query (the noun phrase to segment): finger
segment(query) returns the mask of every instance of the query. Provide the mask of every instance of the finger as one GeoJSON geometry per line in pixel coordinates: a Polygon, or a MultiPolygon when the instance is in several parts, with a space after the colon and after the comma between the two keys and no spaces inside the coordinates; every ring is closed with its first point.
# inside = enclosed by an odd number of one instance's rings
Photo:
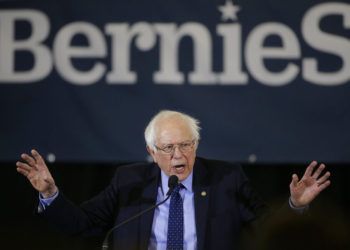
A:
{"type": "Polygon", "coordinates": [[[45,165],[45,163],[41,155],[34,149],[32,149],[31,152],[33,156],[38,164],[45,165]]]}
{"type": "Polygon", "coordinates": [[[29,175],[29,171],[27,171],[27,170],[23,168],[17,167],[16,171],[17,169],[17,173],[18,172],[24,176],[27,177],[29,175]]]}
{"type": "Polygon", "coordinates": [[[308,166],[305,171],[304,176],[306,177],[311,176],[312,173],[314,169],[317,164],[317,163],[316,161],[312,161],[308,166]]]}
{"type": "Polygon", "coordinates": [[[327,181],[320,185],[319,186],[319,192],[323,191],[325,189],[331,184],[330,180],[327,180],[327,181]]]}
{"type": "Polygon", "coordinates": [[[21,158],[27,162],[31,167],[35,167],[36,161],[35,162],[34,158],[27,154],[23,153],[21,156],[21,158]]]}
{"type": "Polygon", "coordinates": [[[298,187],[297,186],[299,179],[297,175],[295,174],[292,175],[292,180],[290,186],[294,187],[298,187]]]}
{"type": "Polygon", "coordinates": [[[20,162],[16,162],[16,164],[17,168],[18,168],[28,171],[28,172],[32,170],[32,166],[31,168],[28,164],[20,162]]]}
{"type": "Polygon", "coordinates": [[[323,184],[327,179],[328,181],[328,179],[330,176],[331,175],[330,172],[326,172],[323,176],[320,177],[317,181],[318,184],[323,184]]]}
{"type": "Polygon", "coordinates": [[[325,168],[325,165],[323,164],[321,164],[316,170],[313,174],[312,177],[316,179],[320,176],[322,172],[325,168]]]}

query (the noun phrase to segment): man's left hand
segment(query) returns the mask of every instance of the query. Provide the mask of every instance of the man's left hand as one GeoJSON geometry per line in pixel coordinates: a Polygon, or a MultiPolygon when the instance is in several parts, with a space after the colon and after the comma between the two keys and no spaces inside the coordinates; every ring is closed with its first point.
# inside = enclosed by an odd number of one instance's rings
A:
{"type": "Polygon", "coordinates": [[[330,172],[322,173],[325,168],[325,164],[321,164],[317,167],[318,163],[316,161],[312,161],[308,167],[307,167],[303,176],[300,180],[296,174],[293,174],[291,183],[290,184],[290,188],[291,200],[292,204],[296,207],[303,207],[309,205],[318,195],[322,191],[327,188],[330,184],[330,180],[328,180],[330,176],[330,172]]]}

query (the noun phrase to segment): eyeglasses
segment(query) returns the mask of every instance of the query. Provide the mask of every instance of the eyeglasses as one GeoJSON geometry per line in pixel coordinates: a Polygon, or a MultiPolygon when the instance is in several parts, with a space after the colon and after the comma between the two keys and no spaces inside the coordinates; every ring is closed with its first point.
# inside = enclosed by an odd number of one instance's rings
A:
{"type": "Polygon", "coordinates": [[[174,153],[176,147],[183,153],[187,153],[193,150],[193,148],[195,144],[195,140],[191,140],[193,141],[187,141],[176,144],[169,144],[162,147],[159,147],[155,145],[153,146],[158,150],[159,150],[166,154],[173,154],[173,151],[174,153]]]}

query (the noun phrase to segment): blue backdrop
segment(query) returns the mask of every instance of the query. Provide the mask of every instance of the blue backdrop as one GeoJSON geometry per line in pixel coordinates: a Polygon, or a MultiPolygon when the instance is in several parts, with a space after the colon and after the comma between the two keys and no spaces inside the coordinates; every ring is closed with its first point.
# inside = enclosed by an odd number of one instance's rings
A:
{"type": "Polygon", "coordinates": [[[93,162],[145,160],[147,156],[143,135],[144,128],[151,117],[161,109],[176,109],[187,113],[201,120],[202,136],[198,154],[208,157],[247,162],[304,162],[314,159],[330,162],[350,162],[350,83],[350,5],[348,1],[266,1],[252,0],[246,1],[216,0],[208,1],[190,0],[146,1],[128,0],[112,1],[53,0],[49,1],[0,1],[0,161],[14,161],[21,152],[37,147],[49,160],[93,162]]]}

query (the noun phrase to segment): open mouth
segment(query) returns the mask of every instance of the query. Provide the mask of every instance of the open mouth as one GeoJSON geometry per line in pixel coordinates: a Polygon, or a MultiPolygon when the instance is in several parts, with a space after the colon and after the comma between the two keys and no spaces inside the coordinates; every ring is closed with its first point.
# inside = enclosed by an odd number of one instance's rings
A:
{"type": "Polygon", "coordinates": [[[185,164],[178,164],[173,166],[174,170],[178,173],[182,173],[185,169],[185,164]]]}

